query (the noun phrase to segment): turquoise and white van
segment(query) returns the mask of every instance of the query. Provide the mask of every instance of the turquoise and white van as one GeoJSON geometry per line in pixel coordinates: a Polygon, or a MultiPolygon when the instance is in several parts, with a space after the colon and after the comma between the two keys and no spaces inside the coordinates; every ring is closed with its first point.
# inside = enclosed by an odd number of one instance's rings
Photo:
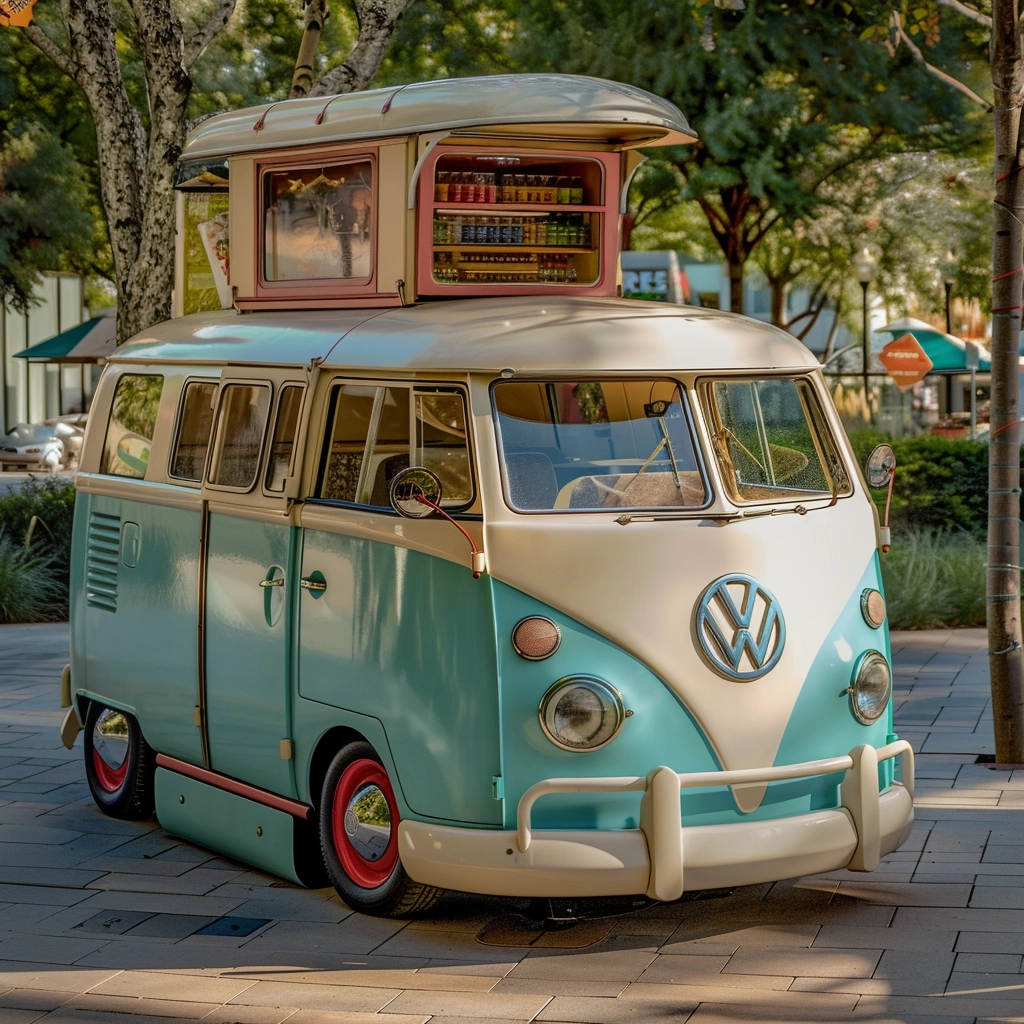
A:
{"type": "Polygon", "coordinates": [[[848,867],[870,871],[912,828],[913,754],[892,731],[890,655],[880,572],[878,519],[814,357],[789,334],[728,313],[617,298],[620,197],[646,146],[693,139],[679,110],[638,90],[597,80],[546,76],[434,83],[337,98],[295,101],[208,119],[183,154],[178,309],[199,308],[144,332],[111,357],[97,391],[80,465],[72,570],[72,661],[63,681],[66,744],[83,728],[87,776],[99,807],[116,816],[156,815],[166,830],[303,885],[333,884],[353,909],[399,916],[426,908],[443,889],[524,897],[648,896],[655,899],[848,867]],[[213,215],[230,224],[230,310],[198,257],[216,259],[189,232],[213,215]]]}

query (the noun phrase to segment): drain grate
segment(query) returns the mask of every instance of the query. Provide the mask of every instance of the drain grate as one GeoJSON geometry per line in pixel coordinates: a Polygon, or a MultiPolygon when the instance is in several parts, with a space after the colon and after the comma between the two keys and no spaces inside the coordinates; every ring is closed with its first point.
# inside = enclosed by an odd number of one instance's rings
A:
{"type": "Polygon", "coordinates": [[[263,926],[269,923],[270,919],[253,919],[237,917],[223,917],[194,932],[198,935],[233,936],[240,937],[248,936],[263,926]]]}

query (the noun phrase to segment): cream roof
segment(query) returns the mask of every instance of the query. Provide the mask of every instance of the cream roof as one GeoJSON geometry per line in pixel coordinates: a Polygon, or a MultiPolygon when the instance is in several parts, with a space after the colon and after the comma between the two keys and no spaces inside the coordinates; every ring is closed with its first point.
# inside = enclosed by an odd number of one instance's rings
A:
{"type": "Polygon", "coordinates": [[[589,77],[565,75],[503,75],[424,82],[329,97],[305,97],[224,113],[206,119],[190,133],[181,159],[186,161],[260,150],[450,130],[453,136],[564,139],[576,142],[609,143],[626,148],[687,143],[697,138],[679,109],[674,104],[633,86],[589,77]]]}
{"type": "Polygon", "coordinates": [[[553,296],[456,300],[375,311],[368,309],[198,314],[158,324],[118,350],[109,361],[307,365],[316,358],[328,365],[358,370],[496,373],[508,367],[522,373],[664,371],[706,371],[743,368],[813,368],[820,364],[794,336],[752,319],[714,310],[616,299],[553,296]]]}

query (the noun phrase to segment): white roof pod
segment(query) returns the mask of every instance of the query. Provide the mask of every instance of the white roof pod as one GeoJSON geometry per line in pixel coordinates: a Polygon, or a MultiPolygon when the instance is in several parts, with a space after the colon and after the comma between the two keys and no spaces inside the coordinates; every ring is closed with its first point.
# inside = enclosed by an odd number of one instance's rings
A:
{"type": "Polygon", "coordinates": [[[452,137],[526,139],[627,148],[692,143],[697,138],[681,111],[672,103],[636,87],[591,77],[556,75],[504,75],[423,82],[330,97],[319,96],[288,100],[212,116],[192,130],[181,157],[183,161],[295,146],[445,131],[452,137]]]}

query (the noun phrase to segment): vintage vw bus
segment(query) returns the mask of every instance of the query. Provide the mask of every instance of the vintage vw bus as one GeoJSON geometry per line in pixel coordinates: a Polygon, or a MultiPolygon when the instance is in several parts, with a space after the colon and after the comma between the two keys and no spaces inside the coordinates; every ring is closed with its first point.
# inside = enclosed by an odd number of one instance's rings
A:
{"type": "Polygon", "coordinates": [[[910,746],[892,733],[888,637],[879,568],[877,518],[813,356],[789,334],[730,313],[617,299],[617,210],[640,146],[693,138],[681,114],[662,101],[611,82],[551,76],[427,84],[333,99],[349,116],[315,120],[323,101],[296,101],[205,121],[183,154],[178,307],[199,309],[148,330],[115,353],[100,382],[80,463],[72,571],[72,662],[63,680],[66,744],[83,728],[87,776],[98,806],[116,816],[156,814],[166,830],[302,884],[332,883],[351,907],[398,916],[427,907],[444,888],[509,896],[573,897],[645,894],[653,899],[840,868],[871,870],[910,833],[914,769],[910,746]],[[212,269],[226,250],[201,244],[214,217],[230,224],[229,311],[212,269]]]}

